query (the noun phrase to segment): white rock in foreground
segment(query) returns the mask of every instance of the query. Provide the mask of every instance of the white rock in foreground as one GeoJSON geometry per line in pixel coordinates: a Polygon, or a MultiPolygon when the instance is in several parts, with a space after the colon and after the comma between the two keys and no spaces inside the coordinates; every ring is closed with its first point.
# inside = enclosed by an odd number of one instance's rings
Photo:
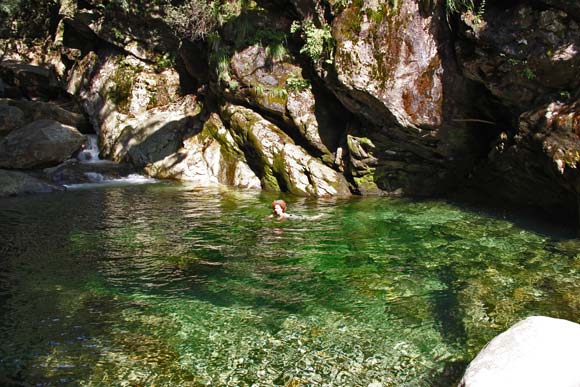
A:
{"type": "Polygon", "coordinates": [[[460,383],[460,387],[567,387],[580,387],[580,325],[566,320],[538,316],[534,316],[521,321],[489,342],[469,365],[460,383]]]}

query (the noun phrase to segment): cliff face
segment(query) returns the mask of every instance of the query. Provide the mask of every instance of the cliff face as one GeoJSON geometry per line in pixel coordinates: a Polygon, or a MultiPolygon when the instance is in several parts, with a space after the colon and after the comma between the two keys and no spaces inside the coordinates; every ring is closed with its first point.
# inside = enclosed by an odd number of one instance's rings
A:
{"type": "MultiPolygon", "coordinates": [[[[54,70],[54,78],[68,97],[79,101],[99,136],[103,155],[117,161],[127,160],[153,176],[194,181],[200,184],[219,183],[319,196],[355,193],[416,196],[442,195],[467,187],[521,204],[576,212],[579,184],[577,171],[579,123],[578,108],[579,88],[580,9],[568,1],[540,0],[528,3],[477,2],[454,13],[439,2],[409,0],[339,1],[264,1],[223,4],[215,20],[198,13],[195,26],[176,22],[176,9],[160,2],[116,6],[116,1],[104,6],[98,1],[62,1],[53,23],[56,27],[42,49],[18,39],[4,39],[3,58],[54,70]]],[[[3,61],[1,72],[6,96],[18,97],[18,93],[38,98],[53,96],[55,83],[32,82],[35,78],[17,73],[3,61]]]]}

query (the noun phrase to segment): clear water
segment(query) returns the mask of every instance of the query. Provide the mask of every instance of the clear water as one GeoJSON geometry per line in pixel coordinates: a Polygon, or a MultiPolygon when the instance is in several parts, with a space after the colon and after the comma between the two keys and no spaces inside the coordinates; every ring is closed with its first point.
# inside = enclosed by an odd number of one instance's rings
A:
{"type": "Polygon", "coordinates": [[[576,239],[436,201],[416,202],[378,198],[339,200],[288,199],[290,211],[304,218],[290,221],[267,220],[272,195],[249,191],[209,190],[157,184],[80,190],[0,201],[0,385],[5,386],[373,386],[452,386],[464,368],[487,341],[523,317],[540,314],[580,322],[580,242],[576,239]],[[321,213],[321,219],[308,219],[321,213]]]}

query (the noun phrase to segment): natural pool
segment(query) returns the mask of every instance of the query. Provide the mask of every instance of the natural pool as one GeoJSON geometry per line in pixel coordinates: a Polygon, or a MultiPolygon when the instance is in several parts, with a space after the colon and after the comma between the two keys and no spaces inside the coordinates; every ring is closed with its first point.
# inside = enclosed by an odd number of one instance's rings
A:
{"type": "Polygon", "coordinates": [[[337,200],[287,198],[292,212],[307,217],[322,213],[321,219],[281,221],[267,219],[272,194],[249,191],[199,189],[163,184],[99,188],[0,200],[0,386],[294,386],[453,386],[469,361],[487,341],[523,317],[540,314],[580,322],[580,241],[557,230],[542,230],[438,201],[418,202],[380,198],[360,198],[337,200]]]}

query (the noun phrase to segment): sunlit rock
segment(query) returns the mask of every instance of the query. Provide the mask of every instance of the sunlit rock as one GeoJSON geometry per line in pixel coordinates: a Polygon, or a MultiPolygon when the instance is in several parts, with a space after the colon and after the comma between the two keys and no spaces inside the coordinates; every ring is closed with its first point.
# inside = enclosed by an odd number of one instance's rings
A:
{"type": "MultiPolygon", "coordinates": [[[[162,159],[178,150],[181,145],[183,136],[193,129],[193,118],[200,112],[200,107],[193,96],[187,96],[176,103],[165,106],[161,108],[152,109],[135,117],[128,118],[119,124],[118,135],[113,141],[111,151],[109,155],[113,161],[130,161],[133,165],[141,167],[162,159]]],[[[104,127],[101,132],[102,139],[104,127]]]]}
{"type": "Polygon", "coordinates": [[[73,127],[51,120],[39,120],[13,131],[0,141],[0,167],[5,168],[24,169],[57,164],[71,157],[73,153],[79,150],[86,140],[86,137],[73,127]]]}
{"type": "Polygon", "coordinates": [[[580,372],[577,367],[580,356],[580,325],[566,320],[552,318],[540,316],[529,317],[515,325],[489,342],[469,365],[459,387],[502,387],[515,386],[538,387],[550,386],[557,387],[574,387],[580,385],[580,372]]]}
{"type": "MultiPolygon", "coordinates": [[[[113,149],[121,134],[127,127],[164,125],[164,120],[171,121],[175,117],[169,111],[182,109],[173,104],[180,105],[179,78],[175,70],[157,72],[154,67],[136,58],[117,56],[101,60],[88,58],[86,64],[77,70],[85,80],[80,86],[79,95],[92,124],[98,131],[103,154],[114,159],[124,158],[124,153],[113,149]],[[151,118],[164,109],[168,111],[167,117],[160,116],[156,118],[151,118]],[[144,123],[149,119],[156,121],[144,123]]],[[[72,89],[77,87],[71,84],[72,89]]]]}
{"type": "Polygon", "coordinates": [[[351,109],[365,115],[371,122],[382,124],[389,121],[405,127],[430,126],[439,126],[442,120],[443,85],[442,80],[443,67],[438,52],[438,44],[431,28],[433,16],[424,17],[419,11],[419,4],[414,1],[403,0],[396,2],[381,1],[366,2],[361,6],[353,5],[344,10],[333,22],[333,35],[337,40],[334,61],[338,81],[337,92],[343,103],[351,109]],[[363,105],[371,109],[362,109],[363,105]]]}
{"type": "Polygon", "coordinates": [[[260,181],[248,165],[244,154],[240,149],[229,132],[224,126],[217,114],[212,114],[206,122],[201,132],[192,135],[183,141],[183,145],[178,151],[169,155],[163,159],[146,166],[145,170],[149,175],[160,178],[166,178],[192,182],[202,186],[207,186],[221,184],[245,188],[260,188],[260,181]]]}
{"type": "Polygon", "coordinates": [[[311,156],[300,147],[296,145],[292,139],[276,126],[251,110],[240,106],[226,105],[222,111],[222,115],[229,126],[233,137],[240,148],[244,150],[250,166],[256,173],[261,180],[262,188],[274,191],[285,191],[296,194],[311,196],[321,196],[350,195],[348,185],[343,175],[325,165],[319,160],[311,156]]]}
{"type": "Polygon", "coordinates": [[[342,7],[335,7],[336,17],[332,23],[332,34],[336,42],[334,53],[319,72],[328,87],[351,113],[361,119],[352,121],[346,133],[353,138],[360,138],[374,145],[366,148],[367,157],[350,157],[346,170],[350,173],[358,191],[363,194],[412,195],[436,195],[454,189],[458,182],[485,153],[488,132],[493,126],[482,127],[480,123],[470,119],[482,117],[481,109],[486,105],[476,84],[465,79],[453,58],[448,30],[443,27],[445,17],[438,7],[431,7],[421,2],[406,0],[394,2],[379,0],[370,2],[354,2],[342,7]]]}

